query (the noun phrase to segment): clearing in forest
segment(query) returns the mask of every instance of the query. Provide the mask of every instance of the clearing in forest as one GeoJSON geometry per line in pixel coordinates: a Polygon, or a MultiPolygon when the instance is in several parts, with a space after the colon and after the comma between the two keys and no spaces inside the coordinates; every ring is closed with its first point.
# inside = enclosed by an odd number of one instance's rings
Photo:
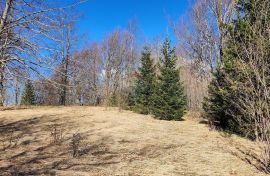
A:
{"type": "Polygon", "coordinates": [[[111,108],[105,111],[103,107],[37,107],[30,109],[12,110],[0,111],[0,130],[1,134],[0,155],[0,171],[1,175],[21,174],[22,175],[61,175],[65,176],[70,175],[128,175],[188,175],[192,176],[201,175],[221,176],[226,175],[249,176],[263,175],[263,173],[259,172],[254,165],[248,163],[247,161],[253,162],[252,157],[249,151],[256,152],[256,147],[252,142],[234,135],[230,136],[213,130],[212,131],[204,124],[186,115],[185,120],[180,122],[172,121],[162,121],[151,118],[153,117],[133,113],[129,111],[118,112],[117,109],[111,108]],[[71,143],[74,134],[79,134],[81,139],[79,145],[76,157],[72,157],[72,150],[71,143]]]}

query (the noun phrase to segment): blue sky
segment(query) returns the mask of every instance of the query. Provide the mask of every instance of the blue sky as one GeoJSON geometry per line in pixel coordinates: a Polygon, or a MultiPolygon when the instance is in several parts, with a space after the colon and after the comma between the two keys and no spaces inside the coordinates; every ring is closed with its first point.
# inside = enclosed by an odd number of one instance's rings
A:
{"type": "Polygon", "coordinates": [[[136,19],[138,26],[139,30],[139,34],[146,39],[150,39],[165,33],[168,27],[168,16],[172,19],[178,19],[186,12],[189,5],[189,0],[90,0],[83,4],[78,7],[78,11],[84,15],[78,22],[78,29],[80,34],[84,34],[84,39],[88,38],[87,39],[91,41],[98,41],[103,40],[104,36],[118,27],[121,28],[125,28],[127,24],[130,19],[136,19]]]}

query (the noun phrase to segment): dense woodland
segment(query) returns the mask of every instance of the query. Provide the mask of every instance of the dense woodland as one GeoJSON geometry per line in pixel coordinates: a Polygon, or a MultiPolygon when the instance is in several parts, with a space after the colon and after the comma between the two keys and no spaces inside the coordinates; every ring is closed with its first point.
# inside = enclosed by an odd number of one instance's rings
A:
{"type": "Polygon", "coordinates": [[[270,0],[197,0],[193,2],[186,15],[177,21],[168,21],[176,41],[171,43],[169,33],[161,34],[155,39],[147,41],[140,41],[138,34],[138,27],[135,20],[131,20],[125,28],[117,28],[105,36],[102,42],[92,42],[89,46],[77,49],[80,36],[76,33],[76,23],[80,17],[73,14],[77,6],[83,5],[83,1],[70,2],[65,6],[58,6],[49,1],[8,0],[0,3],[0,12],[1,16],[0,27],[0,98],[2,106],[23,105],[72,105],[118,107],[120,111],[126,109],[145,114],[150,114],[162,120],[182,120],[185,113],[189,111],[198,111],[208,122],[210,127],[236,134],[258,142],[262,149],[262,160],[265,172],[270,172],[270,23],[270,0]]]}

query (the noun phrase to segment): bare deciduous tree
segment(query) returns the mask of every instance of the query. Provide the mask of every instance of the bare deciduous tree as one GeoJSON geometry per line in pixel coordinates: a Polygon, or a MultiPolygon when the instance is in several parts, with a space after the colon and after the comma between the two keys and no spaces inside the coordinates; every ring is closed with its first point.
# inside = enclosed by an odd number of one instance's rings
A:
{"type": "Polygon", "coordinates": [[[116,98],[119,107],[121,107],[123,103],[123,99],[125,99],[123,93],[125,88],[129,87],[132,82],[133,72],[135,71],[137,58],[136,54],[136,50],[135,39],[134,35],[128,31],[115,30],[103,43],[102,54],[103,67],[104,73],[103,72],[104,82],[104,103],[106,108],[109,104],[110,98],[116,98]]]}
{"type": "Polygon", "coordinates": [[[227,30],[225,26],[231,22],[234,16],[235,10],[235,0],[198,0],[192,7],[190,13],[181,20],[175,25],[173,25],[174,31],[180,45],[183,56],[187,59],[193,60],[198,67],[204,72],[208,70],[210,66],[212,72],[221,59],[222,51],[222,47],[223,43],[227,30]]]}
{"type": "Polygon", "coordinates": [[[58,7],[54,5],[49,1],[29,0],[6,0],[0,11],[0,45],[1,43],[0,52],[0,85],[1,99],[4,99],[4,81],[11,79],[15,76],[17,76],[13,69],[20,65],[24,70],[40,76],[45,74],[42,74],[52,67],[52,62],[51,53],[56,52],[53,43],[58,41],[54,34],[58,31],[59,27],[56,20],[60,11],[64,11],[66,8],[74,6],[82,1],[78,1],[64,7],[58,7]]]}
{"type": "Polygon", "coordinates": [[[206,86],[211,78],[211,72],[213,72],[222,59],[222,48],[227,32],[226,25],[232,21],[235,13],[235,0],[198,0],[193,5],[189,13],[185,16],[177,23],[172,25],[178,44],[178,52],[181,59],[188,64],[186,71],[190,69],[192,74],[188,74],[189,79],[186,78],[187,97],[189,102],[189,106],[193,109],[200,109],[203,97],[207,95],[207,90],[206,86]],[[198,107],[194,107],[195,104],[198,107]]]}

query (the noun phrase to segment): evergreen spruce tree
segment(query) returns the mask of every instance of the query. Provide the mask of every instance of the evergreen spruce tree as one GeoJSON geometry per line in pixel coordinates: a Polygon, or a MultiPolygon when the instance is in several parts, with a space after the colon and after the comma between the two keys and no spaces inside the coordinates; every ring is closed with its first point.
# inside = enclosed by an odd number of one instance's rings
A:
{"type": "Polygon", "coordinates": [[[144,114],[148,114],[151,112],[152,102],[152,97],[154,90],[154,83],[156,78],[155,67],[151,58],[151,53],[148,47],[145,47],[141,57],[141,66],[139,69],[139,73],[138,78],[135,85],[135,93],[134,91],[135,97],[135,102],[134,111],[144,114]]]}
{"type": "Polygon", "coordinates": [[[182,83],[180,80],[179,71],[176,67],[176,61],[175,48],[171,48],[170,43],[168,37],[167,37],[163,45],[162,51],[163,57],[160,58],[161,62],[160,69],[160,74],[157,79],[155,92],[153,98],[153,114],[160,119],[165,120],[181,120],[185,112],[186,108],[186,97],[184,93],[184,88],[182,83]]]}
{"type": "Polygon", "coordinates": [[[203,108],[205,112],[204,117],[208,119],[210,123],[219,127],[226,130],[232,131],[236,131],[238,130],[233,130],[237,127],[236,123],[231,115],[227,112],[228,110],[233,108],[233,106],[234,105],[230,104],[230,98],[232,95],[230,90],[230,86],[225,80],[225,74],[227,74],[227,69],[223,67],[219,66],[218,66],[217,70],[213,73],[214,78],[213,79],[208,87],[208,97],[205,97],[203,104],[203,108]]]}
{"type": "MultiPolygon", "coordinates": [[[[237,80],[240,76],[237,70],[237,56],[241,50],[240,47],[241,46],[240,41],[243,41],[240,36],[244,34],[242,31],[246,29],[244,19],[238,15],[238,17],[233,23],[226,26],[228,30],[230,35],[228,35],[226,39],[226,43],[222,47],[223,53],[222,60],[219,64],[216,70],[213,74],[213,79],[210,84],[208,88],[208,97],[205,98],[203,104],[203,108],[205,112],[204,117],[208,119],[210,123],[215,125],[225,130],[242,133],[238,129],[238,125],[231,113],[237,110],[235,108],[231,103],[233,99],[237,97],[232,89],[233,85],[226,80],[233,79],[235,84],[240,80],[237,80]],[[235,42],[239,36],[239,43],[235,42]],[[237,28],[237,33],[235,32],[237,28]]],[[[238,3],[238,14],[240,14],[240,11],[245,11],[242,6],[244,2],[240,0],[238,3]]]]}
{"type": "Polygon", "coordinates": [[[247,80],[243,72],[248,73],[252,78],[252,69],[247,67],[249,59],[243,49],[245,46],[252,45],[257,45],[252,43],[256,37],[256,32],[260,33],[259,35],[263,34],[265,28],[263,25],[270,21],[270,14],[267,18],[261,19],[261,9],[270,1],[266,0],[239,0],[237,6],[237,19],[231,24],[227,25],[229,34],[223,47],[224,53],[222,61],[214,74],[214,78],[209,87],[209,97],[205,99],[203,106],[205,113],[205,117],[209,119],[212,122],[217,122],[221,128],[240,134],[246,135],[242,130],[239,123],[232,114],[239,116],[237,117],[243,116],[241,123],[249,123],[244,121],[245,117],[247,120],[246,114],[241,114],[240,110],[232,103],[237,102],[237,98],[245,91],[248,91],[244,85],[247,80]],[[253,32],[253,26],[260,20],[264,20],[259,24],[262,24],[260,31],[253,32]]]}
{"type": "Polygon", "coordinates": [[[35,105],[35,93],[33,85],[31,81],[29,80],[28,80],[25,86],[25,88],[22,99],[21,104],[24,105],[35,105]]]}

